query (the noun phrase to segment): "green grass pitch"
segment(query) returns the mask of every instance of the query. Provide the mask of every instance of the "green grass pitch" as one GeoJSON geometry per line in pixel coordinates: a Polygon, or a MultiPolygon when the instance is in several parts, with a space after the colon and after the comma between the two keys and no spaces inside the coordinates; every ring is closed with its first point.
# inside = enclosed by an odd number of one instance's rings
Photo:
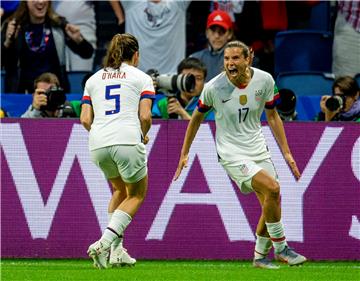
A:
{"type": "Polygon", "coordinates": [[[52,281],[95,280],[104,281],[109,280],[114,281],[125,280],[160,281],[167,280],[171,281],[182,280],[187,281],[192,280],[221,281],[240,280],[251,281],[255,280],[294,281],[300,280],[307,281],[315,280],[313,281],[360,280],[360,262],[308,262],[301,266],[297,267],[290,267],[282,264],[280,270],[268,270],[253,268],[250,261],[196,261],[180,260],[174,261],[142,260],[138,261],[135,267],[131,267],[115,268],[100,270],[93,268],[91,260],[54,260],[32,259],[1,259],[1,281],[24,281],[31,280],[52,281]]]}

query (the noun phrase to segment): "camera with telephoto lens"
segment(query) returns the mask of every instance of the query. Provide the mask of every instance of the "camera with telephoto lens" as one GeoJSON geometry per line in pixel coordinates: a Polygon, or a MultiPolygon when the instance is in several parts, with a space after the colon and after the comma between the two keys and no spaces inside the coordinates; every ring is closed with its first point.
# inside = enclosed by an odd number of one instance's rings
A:
{"type": "Polygon", "coordinates": [[[66,97],[65,92],[62,88],[57,86],[54,86],[50,88],[44,93],[47,97],[47,105],[41,107],[40,110],[43,110],[54,111],[64,104],[66,100],[66,97]]]}
{"type": "Polygon", "coordinates": [[[176,74],[172,75],[166,74],[161,74],[155,69],[149,69],[146,73],[151,76],[153,80],[156,84],[157,88],[167,90],[163,93],[167,96],[176,96],[176,92],[180,91],[185,92],[192,92],[195,87],[195,76],[192,74],[176,74]]]}
{"type": "Polygon", "coordinates": [[[326,108],[331,111],[335,111],[339,109],[339,108],[342,109],[344,108],[345,102],[346,97],[343,95],[333,95],[333,96],[327,99],[325,103],[326,108]]]}

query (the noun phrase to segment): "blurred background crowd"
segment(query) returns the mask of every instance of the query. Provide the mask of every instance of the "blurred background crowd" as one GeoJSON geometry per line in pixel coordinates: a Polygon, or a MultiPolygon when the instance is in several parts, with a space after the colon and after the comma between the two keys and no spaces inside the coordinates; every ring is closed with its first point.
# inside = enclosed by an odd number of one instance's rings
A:
{"type": "MultiPolygon", "coordinates": [[[[78,117],[80,112],[80,100],[86,79],[100,68],[109,42],[114,34],[127,32],[136,36],[140,45],[140,69],[152,76],[157,89],[157,97],[153,106],[153,118],[189,120],[204,84],[222,71],[223,57],[223,46],[232,39],[241,40],[253,50],[253,66],[268,72],[272,75],[279,89],[282,102],[277,108],[283,120],[359,121],[360,117],[359,87],[360,74],[360,1],[255,1],[233,0],[195,1],[146,0],[140,1],[60,1],[34,0],[30,1],[1,1],[1,22],[2,26],[1,41],[1,116],[34,118],[41,117],[78,117]]],[[[211,112],[206,119],[213,120],[215,115],[211,112]]]]}

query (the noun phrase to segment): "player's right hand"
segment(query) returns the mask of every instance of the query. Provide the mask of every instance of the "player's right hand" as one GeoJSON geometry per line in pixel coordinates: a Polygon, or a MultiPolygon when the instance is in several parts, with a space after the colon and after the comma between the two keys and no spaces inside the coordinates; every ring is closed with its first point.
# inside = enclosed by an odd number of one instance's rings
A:
{"type": "Polygon", "coordinates": [[[173,181],[176,181],[179,177],[183,168],[185,167],[186,168],[188,164],[188,156],[187,154],[185,155],[181,155],[177,169],[175,175],[173,179],[173,181]]]}

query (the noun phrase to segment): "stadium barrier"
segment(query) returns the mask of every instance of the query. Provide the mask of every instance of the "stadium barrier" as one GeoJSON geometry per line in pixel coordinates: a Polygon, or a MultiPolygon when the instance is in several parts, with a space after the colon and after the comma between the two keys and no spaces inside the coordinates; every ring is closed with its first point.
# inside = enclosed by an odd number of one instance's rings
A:
{"type": "MultiPolygon", "coordinates": [[[[107,224],[107,204],[111,195],[110,187],[100,171],[90,160],[87,143],[87,133],[76,120],[35,120],[34,119],[2,119],[1,128],[1,257],[85,258],[88,245],[97,239],[107,224]]],[[[187,122],[177,121],[155,121],[150,132],[150,141],[147,147],[149,158],[149,188],[147,198],[125,234],[125,245],[133,256],[139,259],[252,259],[256,226],[260,211],[255,195],[242,195],[217,162],[214,138],[215,127],[213,122],[202,123],[189,155],[189,165],[177,182],[171,181],[176,169],[187,122]]],[[[263,132],[266,137],[280,178],[282,198],[283,219],[289,244],[309,258],[315,260],[360,260],[360,183],[360,128],[358,123],[311,123],[297,122],[285,124],[289,143],[302,175],[299,181],[295,180],[283,158],[268,126],[264,124],[263,132]]]]}

